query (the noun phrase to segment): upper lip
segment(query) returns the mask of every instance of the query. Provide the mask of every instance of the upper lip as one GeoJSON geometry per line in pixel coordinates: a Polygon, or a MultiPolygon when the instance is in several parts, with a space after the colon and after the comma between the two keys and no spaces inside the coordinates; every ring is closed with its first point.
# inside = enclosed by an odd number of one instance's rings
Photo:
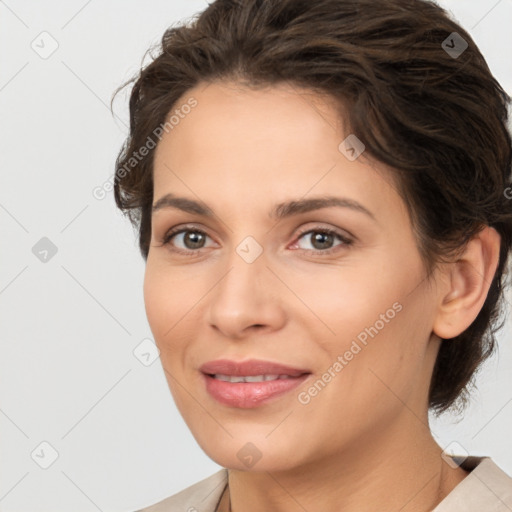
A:
{"type": "Polygon", "coordinates": [[[201,366],[200,369],[203,373],[212,375],[217,374],[232,376],[245,376],[268,375],[286,375],[296,377],[306,373],[310,373],[308,370],[263,360],[254,359],[243,361],[238,361],[223,359],[210,361],[201,366]]]}

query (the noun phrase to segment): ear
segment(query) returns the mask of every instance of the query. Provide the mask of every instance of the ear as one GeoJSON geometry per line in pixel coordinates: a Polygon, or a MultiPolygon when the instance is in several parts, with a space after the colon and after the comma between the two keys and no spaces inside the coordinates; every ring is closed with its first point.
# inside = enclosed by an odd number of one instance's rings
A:
{"type": "Polygon", "coordinates": [[[486,226],[474,238],[469,241],[466,248],[456,261],[449,263],[444,267],[443,286],[439,287],[439,301],[432,331],[441,338],[448,339],[455,337],[468,328],[478,315],[485,301],[497,268],[500,249],[500,236],[494,228],[486,226]]]}

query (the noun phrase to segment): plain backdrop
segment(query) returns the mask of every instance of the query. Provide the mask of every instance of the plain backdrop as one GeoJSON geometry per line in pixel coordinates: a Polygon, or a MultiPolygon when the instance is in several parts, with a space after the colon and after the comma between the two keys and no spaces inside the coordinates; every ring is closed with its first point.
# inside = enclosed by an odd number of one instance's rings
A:
{"type": "MultiPolygon", "coordinates": [[[[100,201],[91,191],[106,182],[114,171],[115,157],[128,131],[127,91],[118,97],[112,115],[108,107],[113,91],[139,69],[146,49],[158,41],[167,27],[207,7],[206,0],[114,0],[30,1],[0,0],[0,213],[1,237],[0,294],[0,506],[1,512],[130,511],[158,501],[220,469],[199,449],[174,406],[159,360],[147,366],[137,358],[139,344],[152,336],[144,312],[142,285],[144,267],[131,226],[115,208],[112,193],[100,201]]],[[[502,468],[512,475],[512,335],[510,319],[500,335],[499,355],[486,364],[478,379],[478,389],[463,419],[448,415],[432,422],[432,429],[442,446],[451,445],[475,455],[491,455],[502,468]]],[[[448,0],[440,2],[472,34],[498,80],[511,93],[512,1],[448,0]]]]}

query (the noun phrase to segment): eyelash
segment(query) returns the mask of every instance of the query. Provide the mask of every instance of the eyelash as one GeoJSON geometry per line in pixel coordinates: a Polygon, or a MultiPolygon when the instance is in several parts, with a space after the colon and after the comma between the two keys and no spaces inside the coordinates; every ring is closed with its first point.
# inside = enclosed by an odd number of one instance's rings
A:
{"type": "MultiPolygon", "coordinates": [[[[334,229],[330,228],[310,228],[300,232],[297,236],[297,242],[305,235],[313,233],[319,233],[332,235],[338,238],[343,243],[325,250],[316,249],[295,249],[302,252],[311,253],[322,255],[328,255],[338,250],[339,247],[348,247],[352,245],[353,241],[334,229]]],[[[162,242],[160,246],[168,245],[174,253],[175,252],[187,255],[191,255],[199,252],[202,248],[195,250],[189,250],[173,247],[170,243],[172,238],[177,235],[182,233],[191,232],[198,233],[205,236],[209,236],[205,231],[191,226],[185,226],[172,229],[166,233],[161,241],[162,242]]]]}

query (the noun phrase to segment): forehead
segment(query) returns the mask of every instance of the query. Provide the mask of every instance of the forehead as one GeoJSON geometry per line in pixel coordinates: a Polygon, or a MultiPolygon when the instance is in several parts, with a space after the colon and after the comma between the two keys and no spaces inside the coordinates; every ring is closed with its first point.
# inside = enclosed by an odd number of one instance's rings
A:
{"type": "Polygon", "coordinates": [[[287,84],[255,89],[231,82],[218,82],[209,84],[200,84],[186,93],[178,100],[169,116],[193,99],[195,103],[194,109],[184,109],[177,124],[163,136],[156,150],[154,169],[155,199],[167,192],[203,196],[222,196],[225,201],[243,201],[247,208],[255,206],[260,197],[272,198],[275,203],[287,196],[300,198],[309,192],[319,194],[338,192],[362,202],[372,203],[376,211],[387,203],[396,203],[401,215],[404,211],[387,169],[363,156],[351,162],[339,149],[340,143],[351,133],[344,127],[341,107],[330,97],[287,84]]]}
{"type": "MultiPolygon", "coordinates": [[[[295,147],[296,152],[305,140],[309,141],[308,146],[317,145],[325,138],[326,145],[335,133],[341,131],[341,118],[336,111],[336,105],[333,99],[284,83],[264,87],[254,88],[231,82],[215,82],[213,83],[202,83],[187,92],[177,101],[167,118],[173,117],[173,128],[164,137],[172,132],[173,137],[167,137],[170,145],[179,145],[185,142],[189,146],[206,149],[212,146],[219,148],[218,144],[223,143],[222,150],[227,145],[229,154],[235,153],[238,148],[246,150],[251,148],[255,149],[264,144],[266,149],[284,143],[295,147]],[[193,98],[197,105],[178,120],[173,114],[193,98]]],[[[219,156],[221,151],[214,151],[219,156]]]]}

